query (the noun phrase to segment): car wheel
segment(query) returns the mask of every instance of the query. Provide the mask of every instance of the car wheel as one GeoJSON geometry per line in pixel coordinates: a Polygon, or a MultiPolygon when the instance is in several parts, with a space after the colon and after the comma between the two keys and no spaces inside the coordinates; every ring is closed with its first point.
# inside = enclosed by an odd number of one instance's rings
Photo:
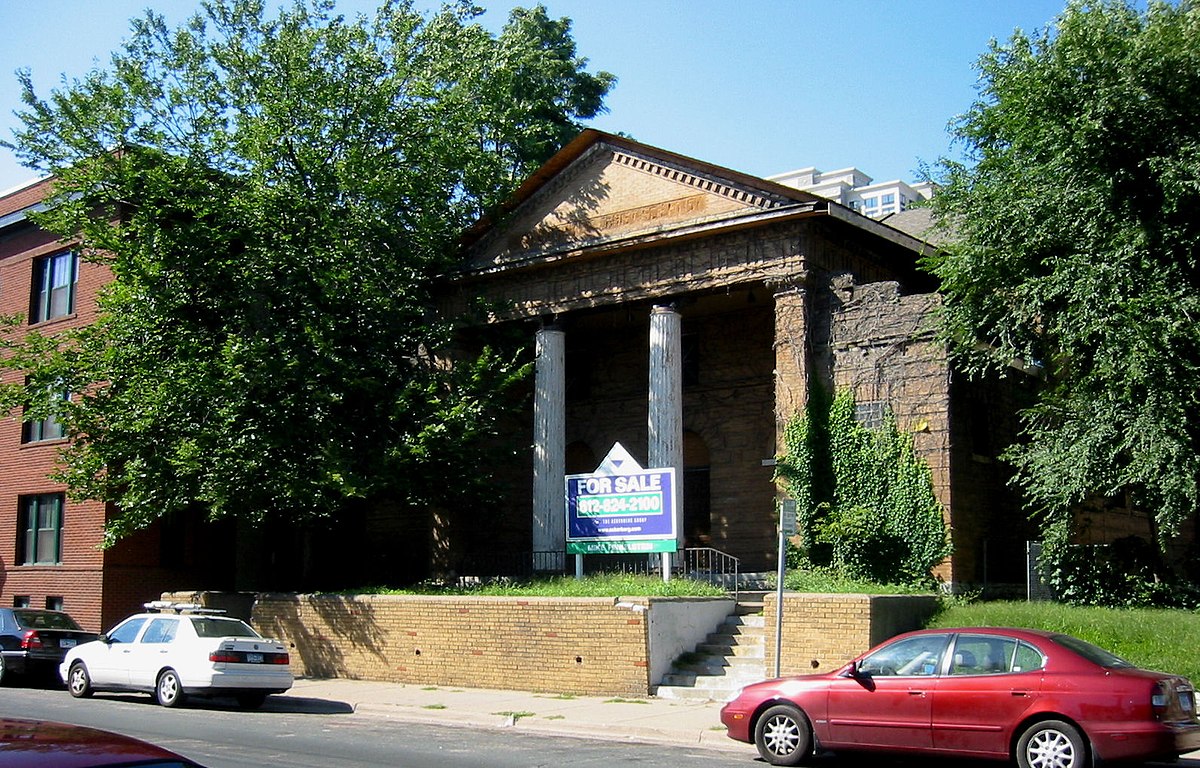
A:
{"type": "Polygon", "coordinates": [[[1087,763],[1087,749],[1084,739],[1077,728],[1066,722],[1054,720],[1049,720],[1033,724],[1022,735],[1018,742],[1016,758],[1020,768],[1084,768],[1087,763]]]}
{"type": "Polygon", "coordinates": [[[81,662],[76,662],[69,668],[67,684],[68,690],[71,696],[77,698],[91,697],[93,690],[90,680],[90,677],[85,665],[81,662]]]}
{"type": "Polygon", "coordinates": [[[160,675],[155,690],[156,701],[164,707],[172,708],[180,705],[185,697],[178,674],[173,669],[166,669],[160,675]]]}
{"type": "Polygon", "coordinates": [[[11,676],[11,673],[7,673],[5,660],[2,654],[0,654],[0,685],[4,685],[11,676]]]}
{"type": "Polygon", "coordinates": [[[811,744],[811,728],[804,714],[797,708],[791,705],[782,704],[773,706],[765,711],[757,721],[754,736],[755,744],[761,757],[772,765],[791,766],[799,765],[809,753],[811,744]]]}
{"type": "Polygon", "coordinates": [[[267,697],[267,693],[257,692],[244,692],[237,694],[236,699],[240,707],[247,709],[256,709],[262,706],[267,697]]]}

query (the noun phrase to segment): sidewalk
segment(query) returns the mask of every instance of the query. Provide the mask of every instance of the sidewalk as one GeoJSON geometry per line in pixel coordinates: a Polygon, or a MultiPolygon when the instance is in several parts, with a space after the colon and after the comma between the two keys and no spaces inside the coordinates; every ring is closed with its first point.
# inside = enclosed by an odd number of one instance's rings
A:
{"type": "Polygon", "coordinates": [[[720,703],[679,701],[653,698],[569,696],[507,691],[334,679],[297,679],[290,692],[270,697],[265,709],[333,714],[349,712],[433,724],[458,724],[484,728],[508,728],[533,733],[634,742],[663,743],[739,752],[750,758],[757,754],[753,746],[729,740],[719,719],[720,703]]]}

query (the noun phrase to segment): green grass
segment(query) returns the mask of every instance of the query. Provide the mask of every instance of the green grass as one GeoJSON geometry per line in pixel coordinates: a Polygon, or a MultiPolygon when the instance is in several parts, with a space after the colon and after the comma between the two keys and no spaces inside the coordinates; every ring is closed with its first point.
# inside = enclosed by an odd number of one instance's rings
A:
{"type": "Polygon", "coordinates": [[[869,581],[852,579],[842,576],[833,570],[820,568],[806,568],[804,569],[790,569],[785,573],[784,584],[785,589],[799,592],[853,594],[861,593],[876,594],[930,594],[929,588],[911,585],[881,584],[869,581]]]}
{"type": "Polygon", "coordinates": [[[928,626],[937,627],[976,626],[1011,626],[1035,628],[1070,634],[1098,645],[1141,667],[1185,676],[1200,684],[1200,659],[1195,650],[1200,633],[1200,614],[1182,610],[1164,609],[1120,609],[1071,606],[1046,602],[980,602],[965,605],[953,604],[944,609],[928,626]]]}
{"type": "Polygon", "coordinates": [[[468,588],[452,588],[434,584],[419,585],[402,589],[383,587],[377,587],[341,592],[345,595],[363,594],[424,595],[436,594],[457,595],[563,597],[659,596],[666,597],[695,596],[725,596],[724,590],[710,584],[682,578],[675,578],[665,582],[661,577],[630,574],[589,575],[581,579],[570,577],[557,577],[527,581],[500,582],[480,585],[468,588]]]}

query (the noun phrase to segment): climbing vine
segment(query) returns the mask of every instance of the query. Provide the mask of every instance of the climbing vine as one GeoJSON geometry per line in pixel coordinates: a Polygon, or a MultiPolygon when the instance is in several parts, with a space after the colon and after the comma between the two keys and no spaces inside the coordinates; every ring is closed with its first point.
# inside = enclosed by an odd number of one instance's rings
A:
{"type": "Polygon", "coordinates": [[[802,561],[815,566],[832,567],[852,578],[864,578],[883,583],[912,583],[932,581],[932,569],[952,552],[941,506],[934,495],[929,466],[915,454],[912,437],[900,431],[889,409],[880,428],[871,429],[856,421],[854,395],[845,390],[832,399],[818,388],[810,398],[809,408],[792,418],[785,429],[785,454],[778,458],[776,475],[789,495],[797,501],[799,549],[802,561]]]}

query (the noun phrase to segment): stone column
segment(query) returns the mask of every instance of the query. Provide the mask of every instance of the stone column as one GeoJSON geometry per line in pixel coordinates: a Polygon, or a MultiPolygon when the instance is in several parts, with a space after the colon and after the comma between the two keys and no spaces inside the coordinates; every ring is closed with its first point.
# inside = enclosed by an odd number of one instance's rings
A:
{"type": "Polygon", "coordinates": [[[675,522],[678,540],[682,547],[683,473],[682,383],[682,365],[681,316],[672,306],[655,306],[651,315],[650,332],[648,445],[648,468],[674,468],[676,477],[675,522]]]}
{"type": "MultiPolygon", "coordinates": [[[[564,486],[565,464],[565,335],[558,327],[548,326],[539,330],[536,335],[534,414],[532,545],[535,569],[547,568],[547,557],[535,554],[542,552],[562,553],[565,549],[565,491],[564,486]]],[[[560,557],[554,556],[553,561],[560,564],[560,557]]]]}
{"type": "Polygon", "coordinates": [[[785,452],[784,431],[788,422],[794,415],[807,406],[811,372],[811,362],[809,354],[809,298],[807,288],[795,287],[774,294],[775,308],[775,391],[776,447],[777,453],[785,452]]]}

